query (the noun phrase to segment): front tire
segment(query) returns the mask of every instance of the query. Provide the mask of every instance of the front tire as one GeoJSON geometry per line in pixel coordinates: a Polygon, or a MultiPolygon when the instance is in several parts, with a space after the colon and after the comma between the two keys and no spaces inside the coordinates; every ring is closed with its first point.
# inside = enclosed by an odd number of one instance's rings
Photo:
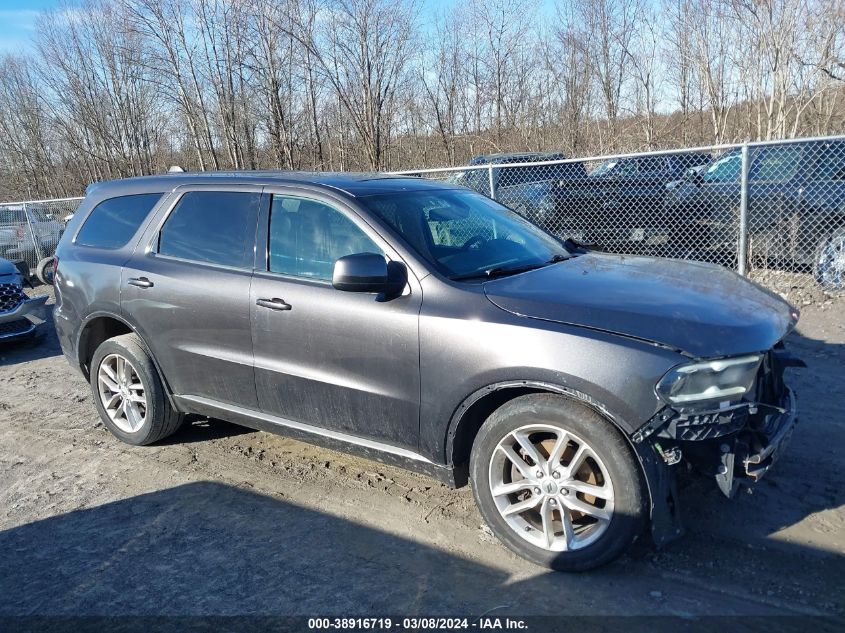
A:
{"type": "Polygon", "coordinates": [[[836,229],[822,239],[817,246],[814,256],[813,270],[814,278],[823,289],[836,291],[845,289],[845,226],[836,229]]]}
{"type": "Polygon", "coordinates": [[[473,445],[470,463],[470,475],[475,500],[485,521],[500,540],[517,554],[535,563],[560,571],[583,571],[606,564],[624,552],[641,533],[645,525],[647,493],[639,465],[624,437],[602,416],[577,402],[555,394],[529,394],[510,401],[493,413],[481,427],[473,445]]]}
{"type": "Polygon", "coordinates": [[[125,334],[105,340],[95,351],[90,367],[90,380],[96,407],[105,426],[120,440],[133,445],[148,445],[175,433],[185,417],[173,409],[151,359],[136,334],[125,334]]]}
{"type": "Polygon", "coordinates": [[[54,257],[47,257],[39,261],[36,268],[36,277],[45,285],[54,285],[54,257]]]}

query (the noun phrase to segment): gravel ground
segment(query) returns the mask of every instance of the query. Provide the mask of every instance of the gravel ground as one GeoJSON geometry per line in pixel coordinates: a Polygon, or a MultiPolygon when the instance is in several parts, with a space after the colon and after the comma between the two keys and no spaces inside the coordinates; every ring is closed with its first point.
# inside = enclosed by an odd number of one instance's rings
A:
{"type": "Polygon", "coordinates": [[[789,372],[801,406],[801,422],[784,457],[754,491],[726,501],[709,482],[695,481],[681,492],[688,535],[660,551],[639,543],[632,553],[599,571],[578,575],[549,573],[515,557],[492,537],[476,512],[469,489],[454,491],[424,477],[274,435],[250,431],[216,420],[195,420],[163,444],[144,448],[122,445],[105,430],[95,412],[88,385],[67,365],[48,322],[39,342],[0,346],[0,615],[47,614],[310,614],[492,614],[795,615],[845,615],[845,467],[845,415],[841,406],[845,387],[845,298],[806,308],[790,346],[810,367],[789,372]]]}

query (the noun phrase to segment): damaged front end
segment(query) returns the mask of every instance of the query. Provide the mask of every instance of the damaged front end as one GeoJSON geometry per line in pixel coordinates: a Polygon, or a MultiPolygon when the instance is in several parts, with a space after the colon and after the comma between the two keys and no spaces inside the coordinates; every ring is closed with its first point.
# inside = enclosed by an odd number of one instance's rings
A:
{"type": "MultiPolygon", "coordinates": [[[[794,393],[784,384],[783,375],[786,367],[806,367],[802,361],[791,356],[780,341],[772,350],[762,354],[753,380],[741,398],[668,404],[656,413],[632,438],[640,454],[652,453],[663,469],[685,461],[698,471],[712,477],[725,496],[733,497],[741,486],[748,486],[760,480],[780,456],[798,420],[794,393]]],[[[655,511],[662,520],[654,525],[655,532],[667,528],[674,534],[680,532],[673,481],[669,481],[665,492],[669,509],[655,507],[655,511]]],[[[665,535],[655,534],[657,543],[668,540],[665,535]]]]}

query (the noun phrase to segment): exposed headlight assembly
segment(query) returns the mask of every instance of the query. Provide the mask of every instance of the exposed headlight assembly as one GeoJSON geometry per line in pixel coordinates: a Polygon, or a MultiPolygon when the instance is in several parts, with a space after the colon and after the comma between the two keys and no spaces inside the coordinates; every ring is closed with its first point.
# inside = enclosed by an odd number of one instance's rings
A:
{"type": "Polygon", "coordinates": [[[659,396],[670,404],[682,404],[713,400],[738,399],[751,389],[761,361],[762,355],[757,354],[740,357],[693,363],[676,367],[669,371],[658,383],[656,389],[659,396]]]}

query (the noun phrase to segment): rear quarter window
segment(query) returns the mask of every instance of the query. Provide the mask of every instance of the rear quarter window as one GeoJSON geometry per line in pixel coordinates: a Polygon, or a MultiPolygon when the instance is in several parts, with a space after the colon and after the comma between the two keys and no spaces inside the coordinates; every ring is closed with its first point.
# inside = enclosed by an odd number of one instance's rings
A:
{"type": "Polygon", "coordinates": [[[161,197],[163,193],[145,193],[111,198],[99,203],[89,214],[74,240],[75,244],[92,247],[112,249],[122,248],[136,232],[161,197]]]}

